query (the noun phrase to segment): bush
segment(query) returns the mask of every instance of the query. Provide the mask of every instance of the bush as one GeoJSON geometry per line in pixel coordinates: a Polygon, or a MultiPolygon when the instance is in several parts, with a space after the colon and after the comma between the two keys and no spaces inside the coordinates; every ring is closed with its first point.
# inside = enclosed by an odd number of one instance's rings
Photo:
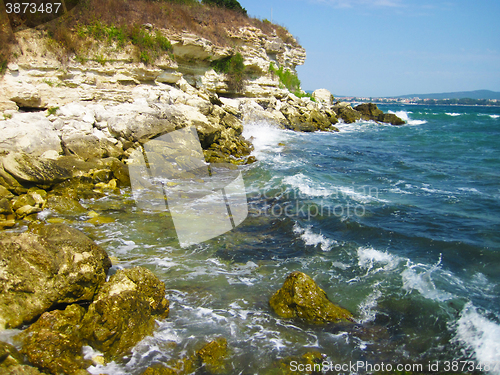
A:
{"type": "Polygon", "coordinates": [[[217,73],[224,73],[228,79],[228,83],[229,89],[238,92],[243,89],[244,79],[244,74],[245,68],[243,56],[239,52],[235,54],[212,62],[211,65],[217,73]]]}
{"type": "Polygon", "coordinates": [[[246,9],[243,8],[237,0],[202,0],[202,3],[210,5],[214,5],[222,8],[226,8],[232,10],[242,13],[246,15],[247,13],[246,9]]]}
{"type": "Polygon", "coordinates": [[[296,74],[295,74],[289,70],[285,70],[281,66],[278,70],[273,63],[270,63],[269,71],[274,74],[278,76],[281,86],[287,88],[290,92],[294,93],[301,93],[300,87],[301,83],[299,79],[296,74]]]}

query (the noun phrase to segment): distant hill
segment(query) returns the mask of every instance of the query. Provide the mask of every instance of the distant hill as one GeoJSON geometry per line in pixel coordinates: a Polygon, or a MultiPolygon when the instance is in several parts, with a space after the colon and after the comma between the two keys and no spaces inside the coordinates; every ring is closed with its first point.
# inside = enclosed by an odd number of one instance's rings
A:
{"type": "Polygon", "coordinates": [[[476,91],[453,92],[445,93],[423,94],[415,94],[399,96],[398,98],[411,98],[418,97],[422,99],[461,99],[465,98],[476,99],[500,99],[500,92],[496,92],[488,90],[474,90],[476,91]]]}

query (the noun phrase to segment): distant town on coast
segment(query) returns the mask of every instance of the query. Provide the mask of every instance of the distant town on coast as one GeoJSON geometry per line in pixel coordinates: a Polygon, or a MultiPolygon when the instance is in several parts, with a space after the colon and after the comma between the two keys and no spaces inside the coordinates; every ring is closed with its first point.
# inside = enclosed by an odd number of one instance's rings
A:
{"type": "Polygon", "coordinates": [[[479,90],[475,91],[457,92],[431,94],[415,94],[391,97],[366,97],[344,96],[337,95],[335,98],[346,101],[357,102],[371,102],[379,104],[392,104],[396,103],[405,104],[445,105],[469,105],[492,106],[500,106],[500,93],[487,90],[479,90]]]}

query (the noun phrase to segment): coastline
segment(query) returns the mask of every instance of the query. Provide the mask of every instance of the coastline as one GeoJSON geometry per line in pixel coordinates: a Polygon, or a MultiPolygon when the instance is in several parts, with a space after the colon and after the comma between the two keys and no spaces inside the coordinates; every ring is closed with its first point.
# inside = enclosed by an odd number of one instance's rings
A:
{"type": "MultiPolygon", "coordinates": [[[[7,355],[2,367],[39,373],[30,363],[45,372],[84,374],[87,366],[122,360],[138,342],[155,331],[155,319],[165,319],[169,313],[169,301],[165,299],[164,283],[145,268],[113,269],[114,275],[106,281],[113,262],[103,250],[87,237],[71,228],[71,222],[47,216],[47,212],[84,215],[86,224],[98,226],[112,223],[111,218],[82,206],[80,199],[98,200],[131,186],[127,162],[133,152],[157,136],[188,127],[194,127],[203,149],[205,161],[238,165],[252,164],[251,143],[241,136],[246,123],[261,123],[298,132],[337,131],[334,125],[339,121],[352,123],[363,118],[390,122],[398,119],[370,106],[357,110],[342,102],[336,102],[327,90],[319,89],[310,97],[301,98],[285,88],[277,75],[267,70],[273,56],[292,72],[305,58],[305,51],[293,43],[285,43],[276,35],[262,42],[263,35],[256,29],[244,28],[232,36],[244,44],[242,53],[246,67],[254,69],[242,92],[232,92],[225,73],[218,73],[203,61],[207,49],[219,59],[231,56],[227,50],[214,53],[217,49],[210,41],[187,34],[166,34],[175,41],[173,51],[192,63],[190,69],[202,69],[202,75],[183,74],[173,61],[161,62],[156,67],[132,61],[129,55],[104,63],[72,61],[62,66],[51,51],[43,51],[44,37],[32,29],[23,32],[19,48],[25,52],[9,64],[2,79],[0,153],[1,157],[0,186],[2,253],[8,275],[3,284],[0,320],[2,328],[15,329],[30,327],[10,344],[3,342],[1,350],[7,355]],[[84,343],[101,352],[90,359],[83,355],[84,343]],[[40,286],[31,285],[34,269],[40,286]],[[127,322],[134,322],[135,331],[126,329],[127,322]],[[23,274],[17,265],[25,263],[27,268],[23,274]],[[25,298],[24,289],[29,290],[31,299],[25,298]],[[66,331],[68,326],[84,327],[66,331]],[[132,312],[127,304],[135,306],[132,312]]],[[[216,338],[190,356],[172,364],[186,369],[204,366],[216,374],[222,366],[227,344],[216,338]]],[[[320,321],[338,320],[333,313],[326,311],[320,321]]],[[[310,364],[318,358],[313,355],[299,360],[310,364]]],[[[145,373],[162,373],[160,368],[145,373]]],[[[318,296],[325,292],[318,288],[318,296]]]]}

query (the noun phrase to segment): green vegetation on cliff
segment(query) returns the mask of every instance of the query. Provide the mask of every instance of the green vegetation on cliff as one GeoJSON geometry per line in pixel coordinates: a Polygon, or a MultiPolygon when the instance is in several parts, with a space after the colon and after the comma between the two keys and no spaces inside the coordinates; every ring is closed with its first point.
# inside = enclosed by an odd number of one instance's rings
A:
{"type": "MultiPolygon", "coordinates": [[[[92,39],[98,43],[103,40],[115,43],[121,47],[129,43],[137,48],[137,59],[145,63],[152,63],[164,53],[171,53],[169,41],[153,30],[164,29],[186,31],[201,36],[220,46],[232,46],[232,39],[225,30],[245,26],[254,26],[267,35],[277,34],[286,42],[290,42],[291,35],[282,27],[247,16],[244,8],[235,0],[162,0],[158,1],[138,0],[81,0],[75,8],[60,17],[36,27],[40,30],[44,30],[53,41],[52,47],[61,51],[60,56],[61,61],[66,61],[69,57],[82,55],[89,47],[88,40],[92,39]],[[143,27],[150,24],[153,29],[143,27]]],[[[22,20],[13,20],[12,25],[4,12],[0,12],[0,72],[5,71],[8,62],[12,60],[12,46],[16,44],[15,33],[28,25],[22,20]]],[[[105,64],[106,59],[101,56],[96,56],[95,60],[105,64]]]]}
{"type": "Polygon", "coordinates": [[[217,73],[225,73],[228,79],[228,84],[230,89],[236,91],[240,91],[243,87],[243,79],[245,67],[243,57],[239,52],[231,56],[222,59],[213,61],[211,65],[217,73]]]}
{"type": "Polygon", "coordinates": [[[203,0],[201,1],[205,4],[214,5],[225,8],[237,11],[242,13],[246,15],[247,13],[246,9],[243,8],[240,3],[236,0],[203,0]]]}

